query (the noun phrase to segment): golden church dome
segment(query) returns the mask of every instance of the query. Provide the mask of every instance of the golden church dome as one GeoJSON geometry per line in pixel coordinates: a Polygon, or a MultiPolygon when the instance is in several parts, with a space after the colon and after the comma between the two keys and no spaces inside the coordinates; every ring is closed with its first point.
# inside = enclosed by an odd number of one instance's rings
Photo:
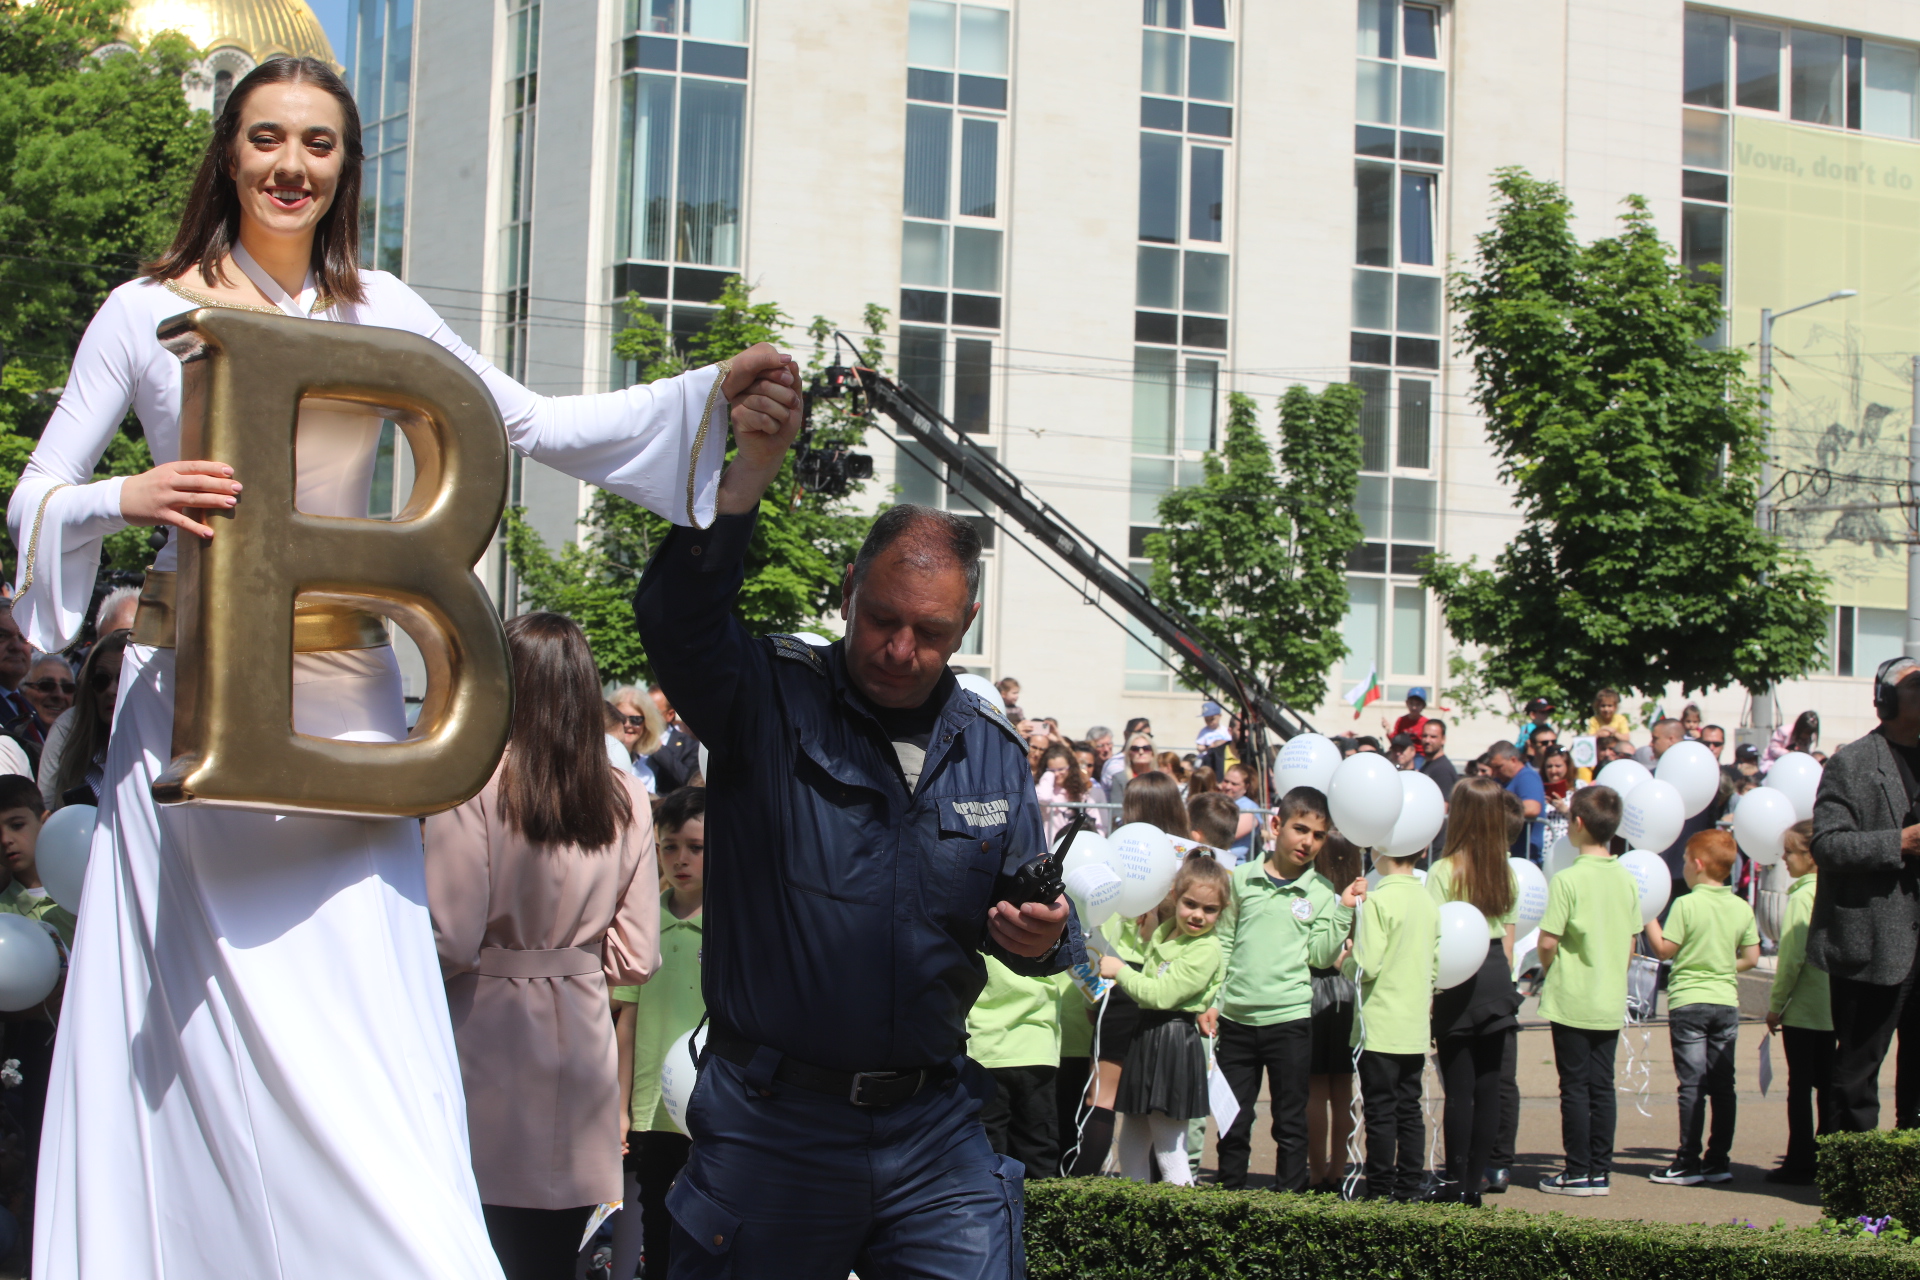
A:
{"type": "Polygon", "coordinates": [[[132,0],[122,21],[123,32],[142,45],[161,32],[174,31],[186,36],[203,54],[225,46],[240,49],[256,64],[278,54],[313,57],[331,66],[337,65],[331,46],[314,12],[304,0],[132,0]]]}

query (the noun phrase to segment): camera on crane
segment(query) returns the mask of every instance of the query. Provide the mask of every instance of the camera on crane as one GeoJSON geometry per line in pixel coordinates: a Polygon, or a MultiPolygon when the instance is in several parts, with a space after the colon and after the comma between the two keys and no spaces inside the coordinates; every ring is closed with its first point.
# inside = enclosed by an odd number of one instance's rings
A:
{"type": "Polygon", "coordinates": [[[822,370],[805,394],[806,424],[795,452],[795,472],[799,483],[804,490],[835,498],[845,496],[857,482],[871,479],[874,473],[873,456],[856,452],[843,443],[814,446],[811,411],[814,400],[849,397],[855,412],[860,412],[858,378],[850,368],[836,364],[822,370]]]}

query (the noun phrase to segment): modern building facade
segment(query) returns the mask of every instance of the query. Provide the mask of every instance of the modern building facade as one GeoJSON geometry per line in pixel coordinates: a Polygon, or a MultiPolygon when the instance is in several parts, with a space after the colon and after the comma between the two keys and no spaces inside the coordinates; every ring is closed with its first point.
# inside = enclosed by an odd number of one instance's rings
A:
{"type": "MultiPolygon", "coordinates": [[[[1348,658],[1311,716],[1329,729],[1354,723],[1337,694],[1377,669],[1394,701],[1411,685],[1443,686],[1454,646],[1413,568],[1432,549],[1490,560],[1518,525],[1470,402],[1470,370],[1450,338],[1442,278],[1471,257],[1496,169],[1516,164],[1566,185],[1585,236],[1609,234],[1626,195],[1647,196],[1660,230],[1694,264],[1721,263],[1732,315],[1725,341],[1753,346],[1760,316],[1850,287],[1858,297],[1796,314],[1775,327],[1780,523],[1836,576],[1827,671],[1778,691],[1783,712],[1820,708],[1836,741],[1871,723],[1861,681],[1905,629],[1900,513],[1803,509],[1892,501],[1911,414],[1905,360],[1920,349],[1920,8],[1900,0],[1782,0],[1720,8],[1663,0],[1340,0],[1308,5],[1225,0],[981,0],[497,0],[489,9],[443,0],[360,0],[349,66],[380,156],[366,214],[369,261],[399,269],[466,337],[538,390],[560,394],[616,388],[635,375],[610,349],[631,295],[682,336],[699,330],[728,275],[739,274],[792,315],[855,325],[868,302],[893,312],[888,347],[898,373],[1116,555],[1138,558],[1161,492],[1196,478],[1232,390],[1253,395],[1268,426],[1286,386],[1354,382],[1366,391],[1360,512],[1367,539],[1349,564],[1348,658]]],[[[1023,680],[1026,706],[1077,728],[1146,713],[1175,741],[1197,726],[1195,698],[1176,689],[1157,646],[1086,607],[1022,539],[996,537],[983,618],[963,660],[1023,680]]],[[[575,482],[527,463],[514,490],[550,544],[574,538],[586,497],[575,482]]],[[[948,501],[929,461],[877,429],[869,442],[881,472],[865,498],[948,501]]],[[[1710,720],[1738,724],[1745,698],[1735,689],[1704,699],[1710,720]]],[[[1500,731],[1493,721],[1462,730],[1475,749],[1500,731]]],[[[482,572],[511,600],[511,575],[492,562],[482,572]]]]}

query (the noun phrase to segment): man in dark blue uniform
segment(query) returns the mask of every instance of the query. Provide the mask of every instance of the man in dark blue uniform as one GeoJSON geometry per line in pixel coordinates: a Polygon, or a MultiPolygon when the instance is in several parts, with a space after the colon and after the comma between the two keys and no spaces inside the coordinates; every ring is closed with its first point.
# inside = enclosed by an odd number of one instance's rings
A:
{"type": "Polygon", "coordinates": [[[777,388],[762,382],[734,413],[762,411],[784,425],[778,434],[742,434],[709,530],[673,529],[644,575],[634,604],[641,633],[662,688],[709,751],[703,988],[711,1022],[687,1116],[693,1153],[667,1199],[675,1222],[672,1276],[842,1280],[855,1267],[866,1280],[895,1276],[990,1280],[1022,1276],[1020,1164],[992,1153],[977,1115],[995,1085],[964,1053],[966,1014],[984,985],[983,951],[1025,974],[1056,973],[1082,957],[1066,900],[1012,906],[1002,880],[1045,849],[1025,745],[997,707],[958,687],[947,666],[978,611],[979,538],[968,522],[931,508],[899,506],[881,515],[843,583],[847,638],[821,648],[790,636],[752,637],[732,615],[758,506],[798,425],[790,374],[777,388]]]}

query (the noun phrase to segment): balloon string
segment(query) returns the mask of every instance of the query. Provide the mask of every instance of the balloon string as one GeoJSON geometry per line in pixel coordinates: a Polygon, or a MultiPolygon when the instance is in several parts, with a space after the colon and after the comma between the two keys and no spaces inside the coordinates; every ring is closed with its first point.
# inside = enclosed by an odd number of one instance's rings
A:
{"type": "MultiPolygon", "coordinates": [[[[1346,1166],[1341,1183],[1341,1199],[1346,1200],[1357,1199],[1359,1184],[1363,1177],[1364,1165],[1361,1144],[1364,1127],[1364,1116],[1362,1090],[1354,1088],[1350,1102],[1350,1126],[1346,1166]]],[[[1355,1020],[1358,1036],[1350,1054],[1356,1078],[1359,1074],[1359,1065],[1365,1042],[1364,1001],[1361,994],[1362,990],[1363,971],[1356,962],[1353,979],[1355,991],[1355,1020]]]]}
{"type": "Polygon", "coordinates": [[[1651,1118],[1652,1114],[1648,1108],[1651,1092],[1650,1049],[1651,1028],[1640,1018],[1630,1001],[1626,1017],[1628,1058],[1624,1070],[1626,1084],[1616,1085],[1616,1092],[1632,1094],[1635,1107],[1643,1117],[1651,1118]],[[1631,1032],[1636,1027],[1643,1028],[1639,1052],[1635,1049],[1631,1032]]]}
{"type": "Polygon", "coordinates": [[[1070,1176],[1069,1172],[1076,1161],[1084,1140],[1084,1131],[1095,1107],[1100,1061],[1099,1055],[1104,1015],[1112,985],[1101,993],[1097,1001],[1087,1087],[1083,1091],[1076,1112],[1074,1145],[1061,1156],[1061,1176],[1070,1176]]]}

